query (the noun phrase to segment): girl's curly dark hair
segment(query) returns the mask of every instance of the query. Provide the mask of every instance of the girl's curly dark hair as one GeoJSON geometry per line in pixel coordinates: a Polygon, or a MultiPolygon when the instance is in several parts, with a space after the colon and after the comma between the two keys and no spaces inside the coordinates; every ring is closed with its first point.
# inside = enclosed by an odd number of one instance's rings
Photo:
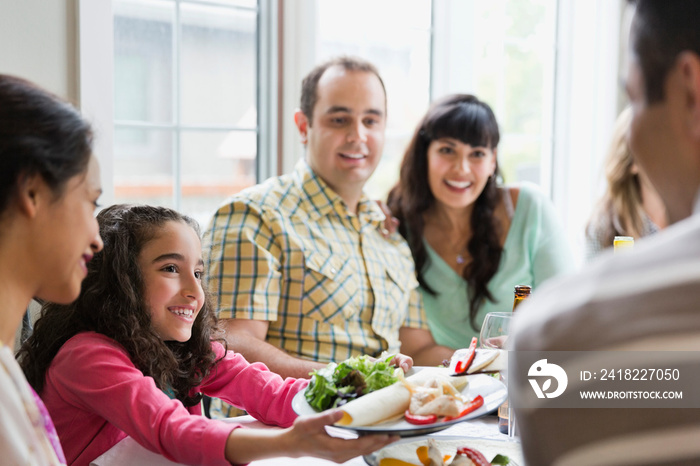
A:
{"type": "MultiPolygon", "coordinates": [[[[424,272],[430,261],[423,243],[424,214],[434,207],[435,199],[428,184],[428,148],[432,140],[443,138],[454,138],[472,146],[497,147],[500,137],[497,121],[490,107],[472,95],[456,94],[444,97],[432,105],[416,129],[402,161],[399,180],[389,193],[387,203],[393,215],[400,220],[399,231],[409,244],[415,262],[417,279],[427,293],[436,294],[424,279],[424,272]]],[[[499,240],[502,226],[494,214],[499,198],[499,192],[496,181],[500,174],[497,163],[496,170],[475,202],[470,222],[473,234],[466,246],[473,260],[464,270],[463,277],[467,282],[471,296],[470,300],[469,319],[472,328],[479,331],[475,319],[479,308],[485,299],[495,301],[488,289],[488,283],[497,271],[502,252],[499,240]]]]}
{"type": "Polygon", "coordinates": [[[53,359],[65,342],[80,332],[93,331],[110,337],[125,348],[131,360],[144,375],[152,377],[159,389],[171,391],[186,406],[194,406],[203,396],[199,393],[192,393],[217,361],[210,343],[216,332],[217,319],[211,305],[208,292],[204,283],[205,301],[193,325],[192,336],[187,342],[163,341],[152,327],[150,312],[145,303],[143,278],[138,266],[138,258],[145,245],[156,236],[166,222],[183,222],[190,226],[199,234],[199,227],[193,219],[167,208],[135,205],[113,205],[100,212],[97,217],[105,247],[88,264],[88,273],[77,300],[69,305],[46,303],[31,335],[16,355],[30,384],[40,394],[44,386],[46,373],[53,359]]]}

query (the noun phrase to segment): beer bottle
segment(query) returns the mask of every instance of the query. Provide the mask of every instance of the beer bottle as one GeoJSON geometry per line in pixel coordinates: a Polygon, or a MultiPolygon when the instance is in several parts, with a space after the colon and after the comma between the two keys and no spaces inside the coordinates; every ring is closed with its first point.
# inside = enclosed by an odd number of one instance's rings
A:
{"type": "MultiPolygon", "coordinates": [[[[498,408],[498,428],[501,433],[508,434],[510,409],[508,399],[498,408]]],[[[515,312],[516,308],[526,299],[530,297],[532,287],[528,285],[517,285],[514,289],[514,293],[513,312],[515,312]]]]}
{"type": "Polygon", "coordinates": [[[634,245],[634,238],[629,236],[615,236],[613,244],[615,254],[622,252],[628,251],[632,249],[634,245]]]}
{"type": "Polygon", "coordinates": [[[513,313],[516,309],[521,302],[529,297],[531,293],[532,287],[528,285],[517,285],[514,289],[514,294],[513,313]]]}

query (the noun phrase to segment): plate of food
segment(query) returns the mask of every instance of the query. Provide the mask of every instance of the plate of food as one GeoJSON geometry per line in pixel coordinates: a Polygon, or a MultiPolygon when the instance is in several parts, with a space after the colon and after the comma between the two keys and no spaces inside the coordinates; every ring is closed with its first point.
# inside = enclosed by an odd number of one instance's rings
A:
{"type": "Polygon", "coordinates": [[[378,451],[362,457],[369,466],[422,466],[429,465],[446,466],[464,464],[487,464],[509,466],[523,465],[520,443],[501,440],[451,436],[440,436],[418,440],[410,439],[404,439],[390,445],[378,451]]]}
{"type": "Polygon", "coordinates": [[[454,424],[485,415],[497,409],[507,398],[507,389],[504,384],[494,377],[484,374],[450,377],[448,368],[428,367],[415,367],[406,374],[389,366],[387,361],[376,361],[379,367],[376,371],[361,357],[351,359],[340,364],[332,364],[313,374],[311,384],[293,398],[292,407],[299,416],[312,415],[329,408],[340,408],[343,412],[343,417],[335,426],[362,434],[385,433],[404,437],[422,435],[442,430],[454,424]],[[379,388],[368,390],[370,386],[379,388]]]}

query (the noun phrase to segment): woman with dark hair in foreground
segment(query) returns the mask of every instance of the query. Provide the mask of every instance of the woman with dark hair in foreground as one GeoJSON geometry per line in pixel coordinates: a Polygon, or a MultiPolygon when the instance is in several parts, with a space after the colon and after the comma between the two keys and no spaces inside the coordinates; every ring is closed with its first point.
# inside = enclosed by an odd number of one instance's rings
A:
{"type": "Polygon", "coordinates": [[[28,304],[33,297],[67,304],[77,298],[90,260],[103,247],[94,213],[97,200],[102,193],[97,162],[92,155],[92,133],[89,125],[71,105],[23,79],[0,74],[0,284],[0,294],[3,304],[0,317],[0,449],[3,464],[60,465],[66,463],[51,420],[42,402],[28,384],[12,354],[11,346],[28,304]]]}

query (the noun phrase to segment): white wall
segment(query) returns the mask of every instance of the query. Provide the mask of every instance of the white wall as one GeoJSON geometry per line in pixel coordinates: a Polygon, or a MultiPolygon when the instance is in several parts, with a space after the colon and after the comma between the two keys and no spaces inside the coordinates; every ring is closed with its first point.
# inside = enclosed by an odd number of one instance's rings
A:
{"type": "Polygon", "coordinates": [[[34,82],[62,97],[74,102],[78,100],[77,65],[77,53],[76,0],[0,0],[0,73],[19,75],[34,82]]]}
{"type": "MultiPolygon", "coordinates": [[[[80,54],[78,24],[79,0],[0,0],[0,73],[11,74],[23,77],[68,100],[79,107],[86,91],[95,86],[80,87],[80,54]]],[[[112,191],[111,169],[111,126],[106,129],[93,124],[96,135],[94,148],[102,167],[102,182],[104,191],[110,196],[112,191]]],[[[87,0],[88,14],[100,13],[106,19],[99,25],[111,39],[111,9],[110,0],[87,0]],[[105,31],[104,23],[110,27],[105,31]]],[[[111,58],[100,51],[93,51],[92,60],[109,58],[107,67],[100,67],[102,75],[97,77],[101,82],[106,78],[111,82],[111,58]]],[[[95,114],[98,108],[82,108],[83,112],[91,122],[99,121],[95,114]]],[[[111,115],[111,99],[107,99],[98,109],[111,115]]],[[[105,197],[101,201],[108,204],[110,200],[105,197]]],[[[91,50],[83,49],[83,55],[91,50]]]]}
{"type": "Polygon", "coordinates": [[[76,28],[79,32],[76,47],[78,51],[78,78],[79,86],[78,93],[81,111],[92,124],[95,135],[93,149],[100,163],[103,194],[100,200],[102,205],[111,205],[114,201],[113,160],[113,139],[114,129],[112,124],[113,112],[113,76],[114,72],[113,57],[113,25],[111,0],[71,0],[76,2],[76,28]]]}
{"type": "Polygon", "coordinates": [[[618,71],[620,30],[622,3],[608,0],[560,0],[556,87],[555,96],[552,183],[552,197],[578,261],[583,262],[585,226],[594,204],[600,193],[601,166],[609,145],[616,116],[620,89],[618,71]]]}
{"type": "MultiPolygon", "coordinates": [[[[56,94],[73,102],[77,102],[78,96],[77,67],[76,0],[0,0],[0,73],[16,75],[32,81],[56,94]]],[[[18,329],[14,350],[18,349],[20,329],[18,329]]]]}
{"type": "Polygon", "coordinates": [[[299,134],[293,121],[293,114],[299,106],[301,94],[301,82],[303,78],[316,64],[315,35],[315,27],[316,19],[313,0],[291,0],[283,1],[281,10],[283,17],[283,35],[282,42],[283,64],[279,77],[282,81],[282,94],[281,111],[278,118],[279,132],[282,138],[282,162],[278,167],[278,174],[291,173],[297,161],[304,157],[304,148],[299,139],[299,134]]]}

